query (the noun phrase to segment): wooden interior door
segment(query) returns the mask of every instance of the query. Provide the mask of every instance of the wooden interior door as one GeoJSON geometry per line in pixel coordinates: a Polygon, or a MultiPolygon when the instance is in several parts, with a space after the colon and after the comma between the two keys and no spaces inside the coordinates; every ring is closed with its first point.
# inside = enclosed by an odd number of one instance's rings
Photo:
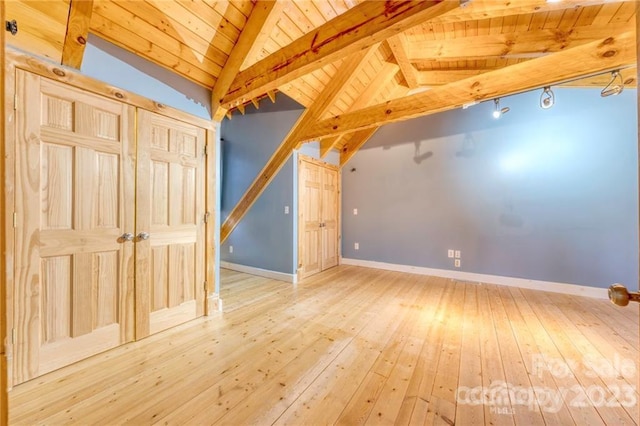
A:
{"type": "Polygon", "coordinates": [[[322,238],[320,225],[321,221],[322,183],[322,170],[320,166],[314,163],[301,159],[299,162],[299,225],[300,229],[299,242],[299,258],[301,278],[320,272],[322,267],[321,262],[321,250],[322,238]]]}
{"type": "Polygon", "coordinates": [[[136,232],[136,338],[138,339],[203,315],[205,294],[204,263],[204,223],[205,131],[201,128],[146,111],[139,111],[138,118],[137,197],[136,232]],[[149,239],[140,238],[141,233],[148,233],[149,239]]]}
{"type": "Polygon", "coordinates": [[[338,168],[309,159],[299,158],[299,271],[302,278],[315,274],[338,264],[339,224],[339,173],[338,168]]]}
{"type": "Polygon", "coordinates": [[[339,212],[339,174],[336,169],[328,167],[321,167],[322,179],[322,193],[321,218],[322,222],[321,229],[321,271],[338,265],[338,230],[339,222],[338,218],[339,212]]]}
{"type": "Polygon", "coordinates": [[[134,170],[131,164],[135,108],[54,82],[24,71],[16,71],[17,104],[16,119],[16,219],[14,313],[15,338],[13,368],[14,385],[133,339],[132,273],[133,246],[119,238],[124,233],[133,231],[134,170]]]}

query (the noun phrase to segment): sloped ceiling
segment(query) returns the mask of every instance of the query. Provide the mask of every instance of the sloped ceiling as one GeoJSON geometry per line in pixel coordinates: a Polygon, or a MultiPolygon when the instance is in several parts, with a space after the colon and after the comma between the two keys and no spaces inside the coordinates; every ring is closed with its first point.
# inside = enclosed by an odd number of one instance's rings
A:
{"type": "MultiPolygon", "coordinates": [[[[6,18],[18,20],[19,34],[7,37],[9,43],[29,52],[78,69],[87,35],[92,33],[214,91],[211,104],[217,120],[243,112],[245,105],[282,91],[308,109],[288,137],[265,170],[277,171],[284,155],[306,140],[321,140],[322,153],[338,148],[344,164],[381,125],[514,93],[557,84],[604,86],[609,82],[609,72],[621,68],[626,85],[636,85],[635,0],[569,0],[550,2],[543,0],[450,0],[438,1],[284,0],[272,1],[238,0],[17,0],[6,2],[6,18]]],[[[261,191],[259,187],[239,204],[249,207],[261,191]]],[[[236,226],[232,223],[223,231],[223,238],[236,226]]]]}

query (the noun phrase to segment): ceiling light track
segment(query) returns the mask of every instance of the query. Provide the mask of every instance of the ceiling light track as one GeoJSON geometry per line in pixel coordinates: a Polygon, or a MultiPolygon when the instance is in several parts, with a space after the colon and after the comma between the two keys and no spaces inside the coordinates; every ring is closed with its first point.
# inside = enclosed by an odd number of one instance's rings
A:
{"type": "Polygon", "coordinates": [[[624,89],[624,82],[619,70],[614,70],[616,71],[611,72],[611,79],[605,88],[601,92],[601,97],[618,96],[624,89]],[[616,81],[620,82],[616,84],[616,81]]]}

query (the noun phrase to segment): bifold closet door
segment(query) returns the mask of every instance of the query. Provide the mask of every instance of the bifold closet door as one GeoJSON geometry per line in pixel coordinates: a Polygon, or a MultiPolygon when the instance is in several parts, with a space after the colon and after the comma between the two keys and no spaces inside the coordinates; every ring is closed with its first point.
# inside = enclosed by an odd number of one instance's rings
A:
{"type": "Polygon", "coordinates": [[[322,220],[321,235],[321,271],[338,265],[338,230],[339,222],[338,218],[339,210],[338,206],[339,200],[339,175],[338,170],[327,167],[321,167],[322,179],[322,197],[321,216],[322,220]]]}
{"type": "Polygon", "coordinates": [[[138,110],[137,204],[135,245],[136,253],[136,338],[138,339],[203,315],[205,294],[204,283],[204,227],[205,131],[200,128],[150,112],[138,110]]]}
{"type": "Polygon", "coordinates": [[[339,222],[339,172],[337,168],[301,158],[299,162],[299,248],[298,252],[299,256],[301,278],[315,274],[338,264],[339,222]]]}
{"type": "Polygon", "coordinates": [[[14,312],[15,337],[13,367],[14,383],[19,383],[126,342],[133,339],[133,245],[120,237],[125,233],[134,231],[134,171],[132,162],[134,145],[134,108],[19,70],[16,74],[17,105],[16,118],[16,218],[14,312]]]}
{"type": "Polygon", "coordinates": [[[299,160],[299,211],[300,231],[299,254],[301,266],[301,277],[309,276],[321,271],[321,252],[322,248],[321,213],[322,191],[322,169],[318,164],[303,160],[299,160]]]}

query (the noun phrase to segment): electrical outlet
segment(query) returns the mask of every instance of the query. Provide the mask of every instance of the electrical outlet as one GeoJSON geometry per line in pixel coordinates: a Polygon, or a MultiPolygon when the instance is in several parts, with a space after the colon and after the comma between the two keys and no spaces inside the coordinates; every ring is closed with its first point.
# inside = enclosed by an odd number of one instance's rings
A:
{"type": "Polygon", "coordinates": [[[229,248],[229,253],[233,253],[233,249],[234,250],[232,245],[230,245],[229,248]]]}
{"type": "Polygon", "coordinates": [[[449,249],[448,252],[448,258],[454,258],[454,251],[453,249],[449,249]]]}
{"type": "Polygon", "coordinates": [[[353,210],[353,215],[358,215],[358,210],[359,209],[355,208],[353,210]]]}
{"type": "Polygon", "coordinates": [[[357,242],[354,243],[354,248],[355,250],[359,250],[359,243],[357,242]]]}
{"type": "Polygon", "coordinates": [[[454,264],[454,265],[456,268],[460,268],[461,266],[461,260],[459,259],[455,259],[454,264]]]}
{"type": "Polygon", "coordinates": [[[461,251],[459,250],[455,250],[455,257],[456,259],[460,259],[461,257],[461,251]]]}
{"type": "Polygon", "coordinates": [[[287,215],[289,214],[289,206],[285,206],[284,209],[284,214],[287,215]]]}

